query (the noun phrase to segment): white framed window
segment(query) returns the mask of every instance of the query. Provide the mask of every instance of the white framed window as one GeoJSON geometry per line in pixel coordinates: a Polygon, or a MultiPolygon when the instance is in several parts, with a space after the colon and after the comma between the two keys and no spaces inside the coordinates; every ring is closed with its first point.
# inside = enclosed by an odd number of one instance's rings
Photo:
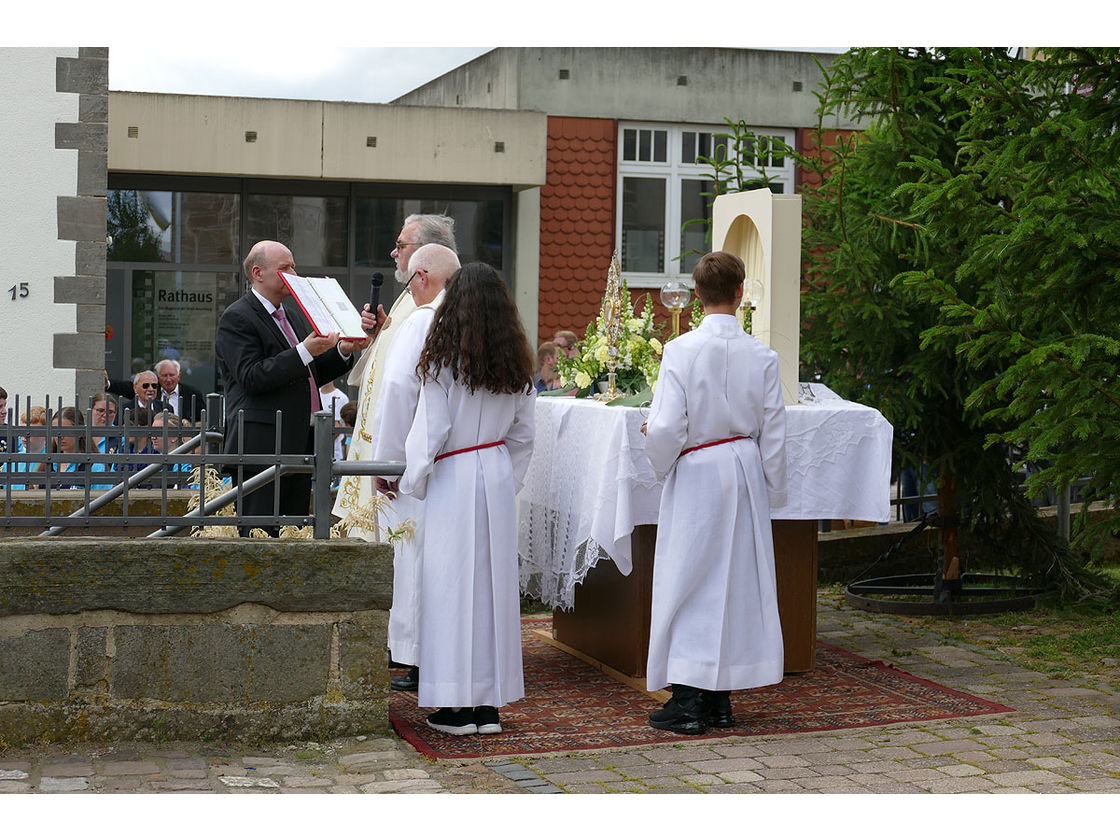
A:
{"type": "MultiPolygon", "coordinates": [[[[658,288],[671,278],[689,282],[698,256],[708,250],[706,223],[694,224],[682,229],[687,220],[708,218],[710,199],[702,194],[714,192],[710,166],[697,162],[697,157],[719,157],[726,154],[726,141],[716,135],[729,133],[729,127],[712,125],[620,123],[618,141],[616,240],[625,279],[632,288],[658,288]]],[[[776,193],[794,192],[794,160],[782,154],[782,143],[793,149],[795,141],[794,130],[755,128],[753,142],[737,150],[746,170],[752,169],[773,179],[769,188],[776,193]]]]}

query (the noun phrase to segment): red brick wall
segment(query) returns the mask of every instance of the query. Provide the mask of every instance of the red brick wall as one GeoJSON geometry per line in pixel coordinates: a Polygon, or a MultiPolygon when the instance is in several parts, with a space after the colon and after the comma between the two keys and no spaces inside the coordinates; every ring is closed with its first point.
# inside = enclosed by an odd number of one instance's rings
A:
{"type": "Polygon", "coordinates": [[[556,330],[571,329],[581,338],[586,326],[598,313],[614,245],[617,125],[615,120],[559,117],[548,117],[547,180],[541,191],[540,287],[538,333],[540,341],[549,341],[556,330]]]}
{"type": "MultiPolygon", "coordinates": [[[[547,179],[541,193],[540,289],[538,332],[540,342],[549,340],[557,330],[572,329],[581,339],[588,323],[598,314],[614,244],[616,203],[617,121],[604,119],[548,117],[547,179]]],[[[797,130],[797,150],[811,155],[817,148],[813,130],[805,128],[797,130]]],[[[655,307],[655,322],[668,328],[669,315],[659,300],[658,289],[650,290],[655,307]]],[[[631,290],[635,313],[641,313],[647,289],[631,290]]],[[[812,174],[799,169],[796,178],[798,191],[811,183],[812,174]]],[[[853,133],[845,130],[825,131],[824,143],[832,143],[836,136],[853,133]]],[[[686,331],[690,309],[682,313],[682,332],[686,331]]]]}
{"type": "MultiPolygon", "coordinates": [[[[816,156],[819,148],[815,129],[802,128],[797,130],[796,144],[798,151],[807,156],[816,156]]],[[[799,193],[806,187],[815,187],[819,185],[819,179],[816,174],[798,166],[796,176],[796,188],[799,193]]],[[[824,130],[820,141],[826,146],[834,145],[838,137],[846,137],[856,132],[852,130],[824,130]]]]}

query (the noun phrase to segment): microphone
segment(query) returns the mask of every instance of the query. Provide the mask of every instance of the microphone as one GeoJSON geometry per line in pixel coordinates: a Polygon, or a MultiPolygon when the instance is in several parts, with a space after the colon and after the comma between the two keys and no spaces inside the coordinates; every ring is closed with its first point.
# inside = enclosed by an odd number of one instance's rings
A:
{"type": "MultiPolygon", "coordinates": [[[[371,276],[370,285],[370,311],[376,318],[377,309],[379,304],[380,290],[383,280],[383,274],[380,272],[376,272],[371,276]]],[[[372,332],[377,332],[375,328],[372,332]]]]}

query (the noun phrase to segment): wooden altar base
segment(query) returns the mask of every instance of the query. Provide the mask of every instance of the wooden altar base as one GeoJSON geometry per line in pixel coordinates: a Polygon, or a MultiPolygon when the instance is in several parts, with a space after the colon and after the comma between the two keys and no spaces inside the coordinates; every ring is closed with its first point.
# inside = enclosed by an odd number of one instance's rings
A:
{"type": "MultiPolygon", "coordinates": [[[[657,529],[655,525],[636,526],[632,536],[633,568],[630,575],[623,576],[612,561],[601,560],[575,589],[573,610],[567,612],[557,609],[553,616],[553,633],[556,640],[591,659],[631,678],[644,678],[646,670],[650,628],[653,560],[657,529]]],[[[814,669],[816,652],[817,520],[773,520],[779,612],[783,635],[786,673],[803,673],[814,669]]]]}

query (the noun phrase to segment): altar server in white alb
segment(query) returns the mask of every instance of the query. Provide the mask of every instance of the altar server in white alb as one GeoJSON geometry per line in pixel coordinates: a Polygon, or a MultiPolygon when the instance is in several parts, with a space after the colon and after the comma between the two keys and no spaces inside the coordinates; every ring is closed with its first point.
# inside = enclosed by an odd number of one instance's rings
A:
{"type": "MultiPolygon", "coordinates": [[[[416,369],[429,329],[443,300],[446,280],[460,267],[455,251],[441,245],[429,244],[418,249],[410,258],[406,291],[414,300],[414,308],[396,334],[386,360],[385,372],[373,417],[371,437],[372,461],[405,461],[405,439],[413,422],[419,398],[420,384],[416,369]]],[[[386,479],[376,477],[374,482],[379,491],[394,497],[392,508],[381,517],[387,527],[398,529],[402,524],[415,523],[417,532],[412,538],[394,540],[393,598],[388,625],[388,640],[392,661],[411,667],[407,676],[391,678],[391,688],[414,691],[418,685],[419,657],[418,626],[420,558],[418,554],[421,542],[419,531],[423,526],[417,502],[409,497],[395,497],[386,479]]]]}
{"type": "Polygon", "coordinates": [[[456,735],[501,733],[498,708],[524,697],[517,545],[516,495],[528,470],[534,435],[534,357],[511,296],[497,271],[482,263],[470,263],[450,278],[416,369],[423,381],[416,415],[406,440],[406,469],[399,482],[400,493],[422,501],[420,515],[419,648],[419,706],[438,708],[426,721],[434,729],[456,735]]]}
{"type": "Polygon", "coordinates": [[[672,685],[672,700],[649,716],[652,727],[684,734],[702,734],[707,726],[733,727],[730,691],[779,683],[783,674],[783,644],[777,604],[774,551],[769,510],[785,503],[787,481],[785,448],[786,420],[776,353],[743,331],[734,314],[743,294],[744,263],[731,253],[715,252],[703,256],[693,272],[696,291],[706,313],[700,327],[667,343],[648,422],[646,453],[656,475],[665,481],[660,505],[654,567],[647,686],[654,691],[672,685]]]}

